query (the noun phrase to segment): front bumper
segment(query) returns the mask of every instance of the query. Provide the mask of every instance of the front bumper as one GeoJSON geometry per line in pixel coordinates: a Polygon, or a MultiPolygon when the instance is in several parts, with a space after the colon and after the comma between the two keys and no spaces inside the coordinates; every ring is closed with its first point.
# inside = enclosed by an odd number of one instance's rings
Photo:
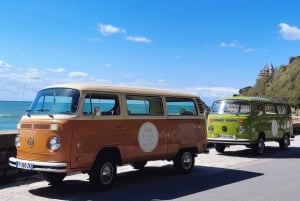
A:
{"type": "Polygon", "coordinates": [[[34,171],[48,172],[63,173],[67,172],[67,163],[48,162],[31,161],[29,160],[19,159],[14,157],[10,157],[9,160],[9,165],[16,168],[24,169],[34,171]]]}
{"type": "Polygon", "coordinates": [[[222,138],[224,139],[220,138],[222,139],[218,138],[207,138],[207,141],[210,143],[218,143],[229,144],[244,145],[250,145],[251,143],[252,142],[248,139],[226,139],[222,138]]]}

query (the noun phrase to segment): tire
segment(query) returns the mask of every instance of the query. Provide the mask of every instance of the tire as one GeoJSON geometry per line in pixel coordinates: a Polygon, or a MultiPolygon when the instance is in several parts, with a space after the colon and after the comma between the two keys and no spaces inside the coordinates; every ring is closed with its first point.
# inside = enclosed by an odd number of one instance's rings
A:
{"type": "Polygon", "coordinates": [[[290,145],[290,141],[289,136],[285,134],[281,140],[279,141],[279,145],[281,150],[287,150],[289,145],[290,145]]]}
{"type": "Polygon", "coordinates": [[[66,175],[66,173],[59,173],[47,172],[43,172],[41,173],[44,179],[49,182],[50,185],[55,186],[61,184],[66,175]]]}
{"type": "Polygon", "coordinates": [[[144,169],[144,168],[147,163],[147,161],[143,161],[143,162],[132,163],[131,166],[135,169],[140,169],[138,170],[144,169]]]}
{"type": "Polygon", "coordinates": [[[107,158],[109,157],[104,157],[102,158],[100,157],[99,161],[97,161],[89,173],[90,181],[92,185],[92,187],[96,190],[103,191],[108,189],[112,187],[115,182],[117,174],[117,169],[116,164],[114,161],[114,160],[107,158]]]}
{"type": "Polygon", "coordinates": [[[225,144],[215,143],[215,150],[219,153],[224,153],[226,146],[225,144]]]}
{"type": "Polygon", "coordinates": [[[195,159],[194,161],[194,153],[190,151],[186,150],[183,151],[180,151],[177,155],[173,161],[175,169],[180,173],[185,174],[187,174],[193,171],[195,159]]]}
{"type": "Polygon", "coordinates": [[[256,146],[254,148],[257,154],[262,155],[264,151],[265,147],[264,140],[263,136],[259,136],[258,140],[257,141],[256,146]]]}

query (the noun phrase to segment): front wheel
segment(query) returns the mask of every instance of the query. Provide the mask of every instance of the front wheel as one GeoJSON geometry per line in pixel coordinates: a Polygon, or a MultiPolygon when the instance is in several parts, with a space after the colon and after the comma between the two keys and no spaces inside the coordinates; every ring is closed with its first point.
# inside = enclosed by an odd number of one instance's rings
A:
{"type": "Polygon", "coordinates": [[[177,155],[173,161],[174,162],[174,166],[178,172],[185,174],[191,173],[194,167],[194,157],[192,152],[191,151],[183,150],[185,151],[180,151],[177,155]]]}
{"type": "Polygon", "coordinates": [[[47,172],[43,172],[41,173],[44,179],[50,183],[48,184],[55,186],[60,184],[60,182],[61,184],[66,175],[66,173],[59,173],[47,172]]]}
{"type": "Polygon", "coordinates": [[[107,157],[103,157],[95,164],[89,173],[90,181],[94,188],[98,190],[103,191],[109,189],[114,183],[117,175],[116,164],[115,162],[107,157]]]}
{"type": "Polygon", "coordinates": [[[285,134],[281,140],[279,141],[279,145],[281,150],[287,150],[289,145],[290,145],[290,141],[289,136],[285,134]]]}
{"type": "Polygon", "coordinates": [[[259,136],[259,137],[256,144],[255,149],[255,150],[257,154],[262,155],[264,151],[265,146],[264,142],[264,138],[261,136],[259,136]]]}
{"type": "Polygon", "coordinates": [[[224,153],[226,146],[225,144],[215,143],[215,148],[218,153],[224,153]]]}

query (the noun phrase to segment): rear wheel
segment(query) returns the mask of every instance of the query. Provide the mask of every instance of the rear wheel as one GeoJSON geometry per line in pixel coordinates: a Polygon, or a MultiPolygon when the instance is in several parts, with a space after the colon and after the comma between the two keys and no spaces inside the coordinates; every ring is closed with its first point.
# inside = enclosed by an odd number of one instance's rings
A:
{"type": "Polygon", "coordinates": [[[264,141],[264,140],[263,136],[259,136],[259,137],[256,144],[255,149],[256,153],[260,155],[262,155],[264,151],[265,146],[264,141]]]}
{"type": "Polygon", "coordinates": [[[215,148],[218,153],[224,153],[224,151],[226,147],[226,145],[225,144],[215,143],[215,148]]]}
{"type": "Polygon", "coordinates": [[[287,150],[289,145],[290,145],[290,141],[289,136],[285,134],[281,140],[279,141],[279,145],[281,150],[287,150]]]}
{"type": "Polygon", "coordinates": [[[140,162],[132,163],[131,166],[135,169],[143,169],[147,163],[147,161],[142,161],[144,162],[140,162]]]}
{"type": "Polygon", "coordinates": [[[173,161],[174,162],[174,166],[178,172],[185,174],[191,173],[194,167],[194,156],[192,152],[187,150],[184,150],[179,152],[173,161]]]}
{"type": "Polygon", "coordinates": [[[43,172],[41,173],[44,179],[49,182],[49,184],[54,186],[57,185],[61,184],[66,175],[66,173],[59,173],[47,172],[43,172]]]}
{"type": "Polygon", "coordinates": [[[89,173],[90,181],[94,188],[101,191],[109,189],[114,183],[117,175],[116,164],[113,160],[108,157],[104,157],[102,158],[100,157],[99,161],[96,162],[96,163],[90,171],[89,173]]]}

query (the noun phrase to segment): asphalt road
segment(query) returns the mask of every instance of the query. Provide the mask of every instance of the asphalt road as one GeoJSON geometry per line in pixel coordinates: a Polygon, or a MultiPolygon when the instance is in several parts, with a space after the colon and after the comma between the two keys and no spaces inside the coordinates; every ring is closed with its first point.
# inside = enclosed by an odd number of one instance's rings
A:
{"type": "Polygon", "coordinates": [[[300,136],[296,136],[288,150],[284,151],[280,150],[278,143],[272,142],[266,143],[266,149],[264,155],[260,156],[255,155],[252,150],[242,146],[232,146],[226,149],[224,154],[219,154],[212,148],[209,154],[200,154],[196,159],[196,165],[193,173],[186,175],[179,175],[175,173],[171,162],[163,161],[150,162],[144,170],[137,171],[128,166],[123,166],[118,168],[118,176],[117,181],[114,187],[108,191],[104,192],[95,192],[91,190],[88,181],[88,176],[85,174],[75,174],[66,177],[62,185],[55,188],[48,185],[48,183],[42,180],[39,174],[16,178],[0,179],[0,200],[20,200],[24,201],[45,200],[93,200],[114,201],[118,200],[127,201],[147,201],[170,200],[198,201],[200,200],[227,201],[261,201],[283,201],[298,201],[300,198],[300,136]]]}

